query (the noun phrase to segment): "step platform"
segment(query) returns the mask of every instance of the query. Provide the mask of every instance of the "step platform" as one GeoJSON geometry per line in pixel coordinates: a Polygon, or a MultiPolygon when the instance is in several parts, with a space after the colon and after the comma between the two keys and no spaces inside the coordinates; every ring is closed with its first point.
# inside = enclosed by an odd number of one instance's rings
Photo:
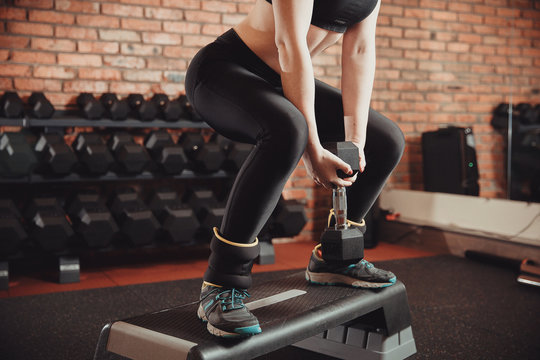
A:
{"type": "Polygon", "coordinates": [[[99,339],[94,360],[131,359],[141,360],[198,359],[204,360],[243,359],[252,359],[290,345],[338,358],[347,359],[391,360],[404,359],[416,352],[415,342],[412,334],[410,313],[405,286],[399,281],[394,285],[383,289],[367,290],[338,286],[326,286],[310,284],[304,279],[304,271],[281,279],[260,284],[250,289],[251,297],[246,301],[248,308],[258,317],[263,333],[243,339],[225,339],[210,335],[196,314],[198,301],[160,311],[110,323],[104,326],[99,339]]]}

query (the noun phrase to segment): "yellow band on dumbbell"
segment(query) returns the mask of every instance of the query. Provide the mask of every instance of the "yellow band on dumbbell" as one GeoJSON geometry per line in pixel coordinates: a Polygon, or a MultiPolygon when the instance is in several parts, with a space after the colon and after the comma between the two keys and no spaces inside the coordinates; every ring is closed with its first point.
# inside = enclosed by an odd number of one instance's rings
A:
{"type": "MultiPolygon", "coordinates": [[[[365,226],[365,221],[363,218],[360,223],[352,221],[347,219],[347,224],[350,226],[356,226],[358,227],[365,226]]],[[[335,217],[335,212],[333,208],[329,210],[331,211],[330,212],[328,218],[328,223],[327,227],[330,227],[331,219],[334,215],[335,217]]]]}

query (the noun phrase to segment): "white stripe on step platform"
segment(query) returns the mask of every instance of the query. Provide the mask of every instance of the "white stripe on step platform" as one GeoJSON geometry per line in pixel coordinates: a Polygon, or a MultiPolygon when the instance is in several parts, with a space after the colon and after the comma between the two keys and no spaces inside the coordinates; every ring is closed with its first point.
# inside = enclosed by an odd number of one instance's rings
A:
{"type": "Polygon", "coordinates": [[[292,298],[306,294],[306,291],[296,289],[292,289],[269,297],[253,301],[245,304],[247,308],[251,311],[259,308],[275,304],[284,301],[288,300],[292,298]]]}

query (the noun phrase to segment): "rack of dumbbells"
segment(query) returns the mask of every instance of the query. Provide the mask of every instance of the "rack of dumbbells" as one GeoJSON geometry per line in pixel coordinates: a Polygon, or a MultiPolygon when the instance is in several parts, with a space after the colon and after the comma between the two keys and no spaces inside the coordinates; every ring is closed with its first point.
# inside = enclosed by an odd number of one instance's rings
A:
{"type": "Polygon", "coordinates": [[[508,103],[500,103],[493,111],[491,123],[494,128],[502,132],[506,137],[506,156],[507,170],[508,194],[510,199],[514,200],[534,202],[540,202],[540,104],[520,103],[511,107],[508,103]],[[509,130],[508,123],[512,124],[509,130]]]}
{"type": "MultiPolygon", "coordinates": [[[[113,93],[106,93],[97,98],[92,94],[82,92],[77,98],[76,107],[57,111],[43,93],[32,93],[25,101],[15,92],[5,92],[0,99],[0,288],[9,288],[9,262],[36,257],[56,258],[58,266],[58,282],[79,282],[80,260],[81,253],[198,245],[208,244],[213,226],[218,226],[224,213],[224,204],[235,175],[251,150],[251,145],[234,142],[214,133],[191,109],[184,94],[173,100],[164,94],[156,94],[147,100],[142,94],[132,94],[121,100],[113,93]]],[[[299,233],[307,221],[303,208],[298,202],[282,199],[259,237],[262,245],[259,263],[273,263],[272,238],[293,236],[299,233]]]]}

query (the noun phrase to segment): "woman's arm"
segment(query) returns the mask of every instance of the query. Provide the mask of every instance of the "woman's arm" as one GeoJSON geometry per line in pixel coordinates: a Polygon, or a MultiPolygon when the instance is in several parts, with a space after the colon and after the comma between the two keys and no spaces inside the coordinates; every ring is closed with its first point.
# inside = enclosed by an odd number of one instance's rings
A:
{"type": "Polygon", "coordinates": [[[308,171],[316,182],[326,187],[330,187],[331,183],[341,186],[349,186],[353,182],[337,178],[336,169],[340,169],[347,173],[351,173],[350,166],[329,152],[322,148],[317,131],[314,102],[315,94],[315,87],[313,67],[307,41],[307,35],[310,25],[313,6],[313,0],[274,0],[272,4],[275,24],[275,42],[278,50],[281,78],[284,94],[299,110],[305,117],[308,128],[308,142],[304,155],[304,161],[308,171]]]}
{"type": "Polygon", "coordinates": [[[366,130],[374,78],[376,57],[375,36],[376,24],[380,6],[380,0],[379,1],[372,13],[363,21],[348,29],[344,35],[342,49],[342,92],[344,112],[345,139],[353,142],[360,148],[361,160],[361,169],[365,168],[365,159],[363,155],[363,150],[366,139],[366,130]]]}

